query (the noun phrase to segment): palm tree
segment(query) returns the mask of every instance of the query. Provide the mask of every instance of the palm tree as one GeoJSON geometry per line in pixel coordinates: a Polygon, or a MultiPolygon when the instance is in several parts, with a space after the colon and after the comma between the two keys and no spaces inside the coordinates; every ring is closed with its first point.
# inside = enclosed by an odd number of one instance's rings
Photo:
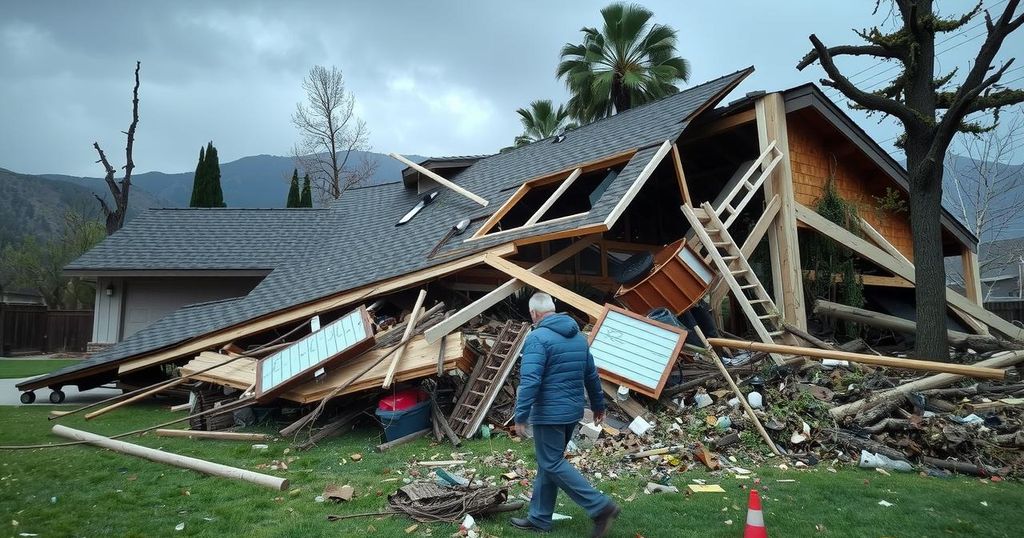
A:
{"type": "Polygon", "coordinates": [[[676,31],[669,26],[649,23],[654,13],[637,4],[614,3],[601,10],[604,23],[601,31],[589,27],[581,28],[585,38],[581,44],[566,43],[560,54],[562,60],[557,69],[557,77],[563,77],[572,96],[568,103],[568,110],[579,122],[589,122],[677,92],[676,81],[688,81],[690,74],[689,62],[676,55],[676,31]]]}
{"type": "Polygon", "coordinates": [[[566,129],[575,128],[575,123],[571,123],[568,111],[561,104],[555,109],[551,100],[536,100],[531,102],[529,108],[520,108],[516,111],[524,128],[524,133],[515,138],[515,147],[521,146],[553,136],[566,129]]]}

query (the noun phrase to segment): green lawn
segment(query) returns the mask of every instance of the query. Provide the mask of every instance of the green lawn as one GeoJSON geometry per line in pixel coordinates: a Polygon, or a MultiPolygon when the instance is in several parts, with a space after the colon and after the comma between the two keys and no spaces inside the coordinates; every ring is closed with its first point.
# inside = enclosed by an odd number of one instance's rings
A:
{"type": "Polygon", "coordinates": [[[40,375],[80,362],[79,360],[71,359],[42,359],[30,360],[8,359],[0,359],[0,379],[11,379],[31,377],[40,375]]]}
{"type": "MultiPolygon", "coordinates": [[[[410,459],[451,459],[452,447],[421,441],[381,455],[371,450],[380,441],[373,427],[364,427],[310,451],[284,454],[288,442],[273,441],[267,453],[255,453],[248,442],[158,438],[151,435],[133,439],[140,444],[251,469],[275,459],[296,457],[287,471],[262,471],[289,477],[293,491],[278,492],[130,457],[87,446],[1,453],[0,458],[0,525],[12,525],[6,534],[36,533],[42,536],[194,536],[402,536],[413,521],[399,516],[355,518],[338,522],[326,522],[325,515],[375,511],[385,508],[387,495],[400,486],[410,459]],[[313,502],[327,483],[352,484],[358,497],[342,506],[313,502]],[[351,462],[351,453],[362,453],[362,462],[351,462]],[[180,533],[173,530],[180,522],[186,525],[180,533]]],[[[828,473],[824,465],[811,471],[765,467],[757,470],[768,530],[774,536],[1020,536],[1024,488],[1017,482],[993,483],[972,478],[930,479],[916,474],[888,476],[851,467],[828,473]],[[891,502],[893,507],[878,506],[880,500],[891,502]]],[[[643,495],[641,475],[598,484],[624,507],[612,536],[676,537],[680,536],[735,537],[743,533],[749,480],[712,476],[703,471],[678,474],[673,482],[682,489],[694,477],[722,485],[726,493],[687,496],[680,494],[643,495]]],[[[21,444],[62,441],[48,433],[47,406],[0,407],[4,444],[21,444]]],[[[60,420],[68,425],[107,435],[168,420],[169,412],[155,406],[135,406],[86,423],[76,416],[60,420]]],[[[457,451],[473,453],[467,459],[510,449],[522,452],[525,460],[532,463],[526,444],[500,439],[471,441],[457,451]]],[[[590,521],[563,495],[557,511],[574,516],[571,521],[558,522],[554,536],[586,536],[590,521]]],[[[529,536],[508,527],[503,516],[480,521],[484,532],[499,536],[529,536]]],[[[421,524],[410,536],[450,536],[457,528],[453,524],[421,524]]],[[[477,461],[471,465],[481,473],[497,474],[477,461]]]]}

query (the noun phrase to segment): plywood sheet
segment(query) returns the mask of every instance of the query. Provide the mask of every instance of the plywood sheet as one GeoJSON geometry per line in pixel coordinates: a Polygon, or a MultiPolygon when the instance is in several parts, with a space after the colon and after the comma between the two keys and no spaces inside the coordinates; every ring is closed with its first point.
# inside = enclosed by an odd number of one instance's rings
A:
{"type": "Polygon", "coordinates": [[[256,395],[258,399],[270,398],[312,379],[318,370],[331,368],[347,358],[352,358],[373,346],[374,340],[373,330],[365,306],[354,310],[289,346],[259,361],[257,365],[256,384],[256,395]]]}
{"type": "Polygon", "coordinates": [[[600,375],[603,379],[626,386],[631,389],[654,398],[658,398],[685,341],[686,330],[655,321],[611,305],[606,305],[604,312],[590,335],[591,352],[600,375]]]}

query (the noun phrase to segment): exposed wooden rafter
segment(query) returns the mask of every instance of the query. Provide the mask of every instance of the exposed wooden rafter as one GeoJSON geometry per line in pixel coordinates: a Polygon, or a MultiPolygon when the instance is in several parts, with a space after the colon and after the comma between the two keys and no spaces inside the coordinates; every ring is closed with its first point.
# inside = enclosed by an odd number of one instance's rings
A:
{"type": "Polygon", "coordinates": [[[448,188],[464,196],[485,207],[488,205],[488,201],[481,197],[457,185],[449,180],[410,160],[396,153],[389,153],[390,156],[423,174],[437,182],[443,186],[448,188]]]}

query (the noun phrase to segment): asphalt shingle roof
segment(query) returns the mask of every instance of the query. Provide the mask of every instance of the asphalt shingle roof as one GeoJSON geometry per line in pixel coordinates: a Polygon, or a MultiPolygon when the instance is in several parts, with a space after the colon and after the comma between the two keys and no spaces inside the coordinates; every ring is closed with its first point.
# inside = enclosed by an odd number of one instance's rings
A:
{"type": "Polygon", "coordinates": [[[150,209],[143,212],[98,245],[64,268],[69,271],[79,272],[129,270],[192,270],[273,269],[316,233],[316,222],[328,211],[324,209],[276,209],[182,208],[178,209],[150,209]]]}
{"type": "MultiPolygon", "coordinates": [[[[394,223],[420,200],[421,195],[399,183],[347,190],[328,210],[311,212],[302,228],[321,230],[313,239],[288,245],[275,268],[247,297],[186,307],[177,311],[84,362],[31,381],[37,381],[105,363],[114,364],[140,354],[166,348],[204,334],[237,325],[260,316],[368,284],[443,263],[523,237],[564,230],[604,221],[663,141],[678,138],[693,113],[725,94],[753,70],[748,68],[574,130],[558,145],[547,139],[482,159],[449,179],[490,201],[487,209],[443,187],[438,197],[405,225],[397,228],[394,223]],[[523,231],[466,242],[483,220],[455,240],[451,241],[433,258],[426,257],[459,219],[495,212],[523,182],[632,149],[639,149],[587,215],[572,220],[537,226],[523,231]]],[[[237,239],[224,236],[217,240],[229,243],[237,239]]]]}

